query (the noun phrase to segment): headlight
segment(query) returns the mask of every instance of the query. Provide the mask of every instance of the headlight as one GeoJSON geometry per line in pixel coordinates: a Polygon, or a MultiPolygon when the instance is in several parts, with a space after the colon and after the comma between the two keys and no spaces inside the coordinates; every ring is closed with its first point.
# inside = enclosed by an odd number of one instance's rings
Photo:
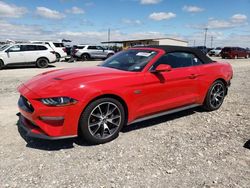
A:
{"type": "Polygon", "coordinates": [[[66,106],[74,104],[78,103],[77,102],[77,100],[67,97],[55,97],[51,98],[47,98],[41,99],[40,100],[44,105],[51,106],[66,106]]]}

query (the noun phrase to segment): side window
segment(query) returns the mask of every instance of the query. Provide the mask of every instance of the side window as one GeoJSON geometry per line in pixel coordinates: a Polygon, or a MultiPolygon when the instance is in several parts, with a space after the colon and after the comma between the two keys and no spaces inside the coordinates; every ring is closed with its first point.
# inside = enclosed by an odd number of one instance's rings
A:
{"type": "Polygon", "coordinates": [[[22,51],[36,51],[36,45],[22,45],[22,51]]]}
{"type": "Polygon", "coordinates": [[[38,45],[37,48],[37,50],[47,50],[47,47],[38,45]]]}
{"type": "Polygon", "coordinates": [[[95,50],[98,48],[95,46],[89,46],[88,49],[95,50]]]}
{"type": "Polygon", "coordinates": [[[10,47],[8,51],[11,52],[20,52],[21,50],[21,49],[20,45],[14,45],[16,46],[12,46],[11,49],[10,47]]]}
{"type": "Polygon", "coordinates": [[[169,53],[163,56],[153,65],[152,69],[155,69],[158,65],[163,64],[167,64],[171,66],[173,68],[177,68],[186,67],[195,66],[203,64],[201,60],[194,55],[190,53],[184,52],[172,52],[174,53],[169,53]]]}
{"type": "Polygon", "coordinates": [[[99,50],[105,50],[100,46],[95,47],[99,50]]]}

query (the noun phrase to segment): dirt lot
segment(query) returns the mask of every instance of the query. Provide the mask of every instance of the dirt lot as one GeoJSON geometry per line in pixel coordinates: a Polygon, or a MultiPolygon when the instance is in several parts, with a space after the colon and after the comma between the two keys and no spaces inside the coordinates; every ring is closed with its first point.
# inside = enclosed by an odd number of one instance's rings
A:
{"type": "Polygon", "coordinates": [[[16,125],[18,119],[17,114],[17,102],[19,95],[16,89],[19,84],[35,75],[52,69],[81,66],[93,66],[98,62],[59,63],[48,69],[27,68],[7,69],[0,71],[0,143],[0,187],[110,187],[233,187],[250,187],[250,150],[243,146],[250,138],[250,60],[242,59],[238,60],[228,60],[234,67],[234,77],[232,85],[221,109],[210,113],[195,109],[139,123],[123,130],[117,139],[107,144],[95,146],[89,146],[78,139],[74,139],[52,142],[37,140],[31,140],[27,142],[21,137],[16,125]]]}

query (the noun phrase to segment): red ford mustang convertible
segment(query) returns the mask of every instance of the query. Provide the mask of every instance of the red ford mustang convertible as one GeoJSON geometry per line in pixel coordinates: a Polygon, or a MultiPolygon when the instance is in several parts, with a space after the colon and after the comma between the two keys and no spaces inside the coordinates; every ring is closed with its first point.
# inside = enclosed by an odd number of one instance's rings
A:
{"type": "Polygon", "coordinates": [[[20,111],[19,122],[19,126],[27,131],[27,136],[45,139],[58,139],[74,137],[81,135],[88,143],[97,144],[108,142],[117,137],[122,127],[133,123],[198,106],[203,106],[206,110],[210,111],[219,109],[227,93],[233,74],[232,67],[226,63],[214,62],[197,49],[185,47],[167,46],[150,46],[148,47],[132,48],[117,54],[108,59],[98,66],[89,68],[80,68],[57,70],[50,71],[36,76],[29,81],[21,85],[18,89],[21,95],[18,104],[20,111]]]}

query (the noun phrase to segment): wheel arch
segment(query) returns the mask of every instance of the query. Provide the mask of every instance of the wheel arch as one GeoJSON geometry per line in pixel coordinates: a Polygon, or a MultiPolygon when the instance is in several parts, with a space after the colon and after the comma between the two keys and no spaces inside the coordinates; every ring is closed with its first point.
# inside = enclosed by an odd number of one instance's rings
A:
{"type": "Polygon", "coordinates": [[[86,54],[87,55],[91,58],[91,57],[90,53],[86,52],[81,53],[81,54],[80,58],[81,57],[86,54]]]}
{"type": "Polygon", "coordinates": [[[219,79],[216,79],[213,83],[217,81],[222,81],[224,85],[226,90],[226,94],[224,95],[227,95],[228,91],[228,83],[225,79],[221,78],[217,78],[219,79]]]}
{"type": "Polygon", "coordinates": [[[48,60],[48,62],[50,62],[48,58],[43,56],[38,58],[37,57],[36,64],[37,62],[37,61],[43,58],[48,60]]]}
{"type": "MultiPolygon", "coordinates": [[[[88,105],[89,105],[93,102],[99,99],[104,98],[111,98],[115,99],[121,103],[124,108],[125,114],[125,121],[126,123],[124,124],[127,124],[129,113],[128,106],[124,99],[118,95],[114,94],[104,94],[100,95],[90,100],[87,104],[82,111],[83,114],[84,112],[88,105]]],[[[79,133],[80,121],[80,117],[81,117],[80,115],[78,122],[78,135],[79,133]]]]}

